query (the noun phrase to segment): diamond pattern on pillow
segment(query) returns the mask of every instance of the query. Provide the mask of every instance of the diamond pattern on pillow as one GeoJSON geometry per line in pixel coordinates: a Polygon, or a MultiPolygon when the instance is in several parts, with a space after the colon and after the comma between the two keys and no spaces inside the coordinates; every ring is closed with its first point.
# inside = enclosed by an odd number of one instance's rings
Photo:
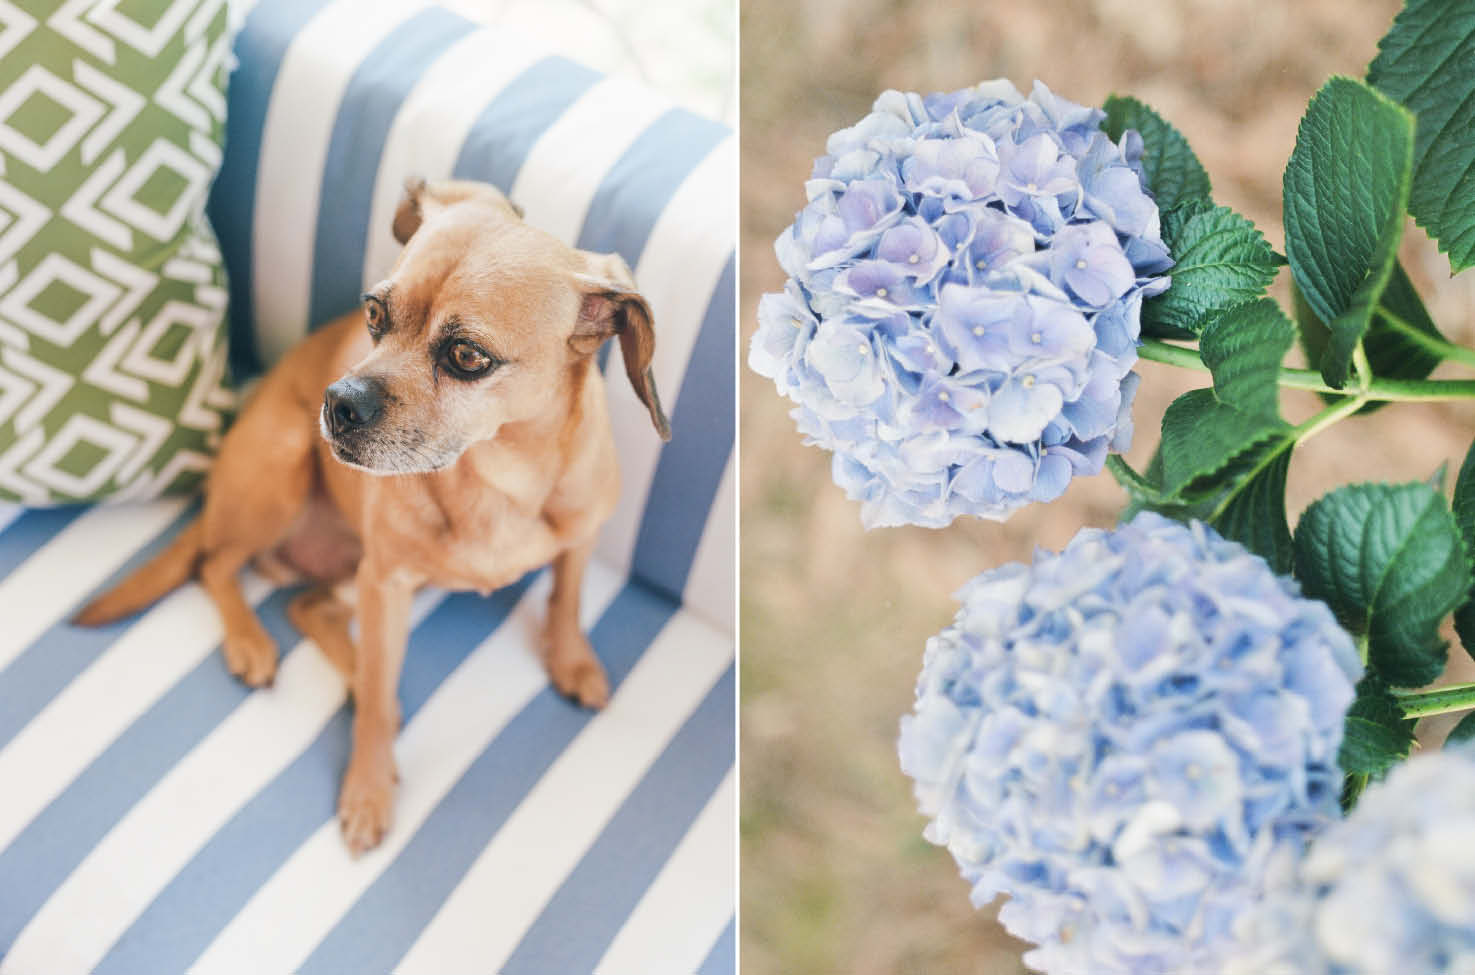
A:
{"type": "Polygon", "coordinates": [[[225,0],[0,0],[0,499],[42,505],[122,497],[140,499],[193,489],[203,475],[235,403],[226,383],[226,283],[222,260],[202,209],[221,160],[229,38],[225,0]]]}

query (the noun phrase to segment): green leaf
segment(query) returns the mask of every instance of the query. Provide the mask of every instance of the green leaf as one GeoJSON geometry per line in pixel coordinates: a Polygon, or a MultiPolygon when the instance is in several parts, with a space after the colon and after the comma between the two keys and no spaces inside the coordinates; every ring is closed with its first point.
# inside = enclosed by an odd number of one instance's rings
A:
{"type": "Polygon", "coordinates": [[[1107,114],[1102,127],[1113,141],[1119,141],[1126,129],[1134,129],[1141,135],[1143,142],[1142,166],[1147,185],[1161,210],[1166,210],[1188,199],[1210,198],[1211,189],[1208,175],[1181,133],[1144,103],[1132,97],[1112,94],[1103,105],[1107,114]]]}
{"type": "Polygon", "coordinates": [[[1294,342],[1295,329],[1274,300],[1263,299],[1214,314],[1206,321],[1199,348],[1201,358],[1213,375],[1215,396],[1220,402],[1252,415],[1279,420],[1278,382],[1280,363],[1294,342]]]}
{"type": "Polygon", "coordinates": [[[1143,303],[1142,320],[1145,334],[1199,333],[1208,314],[1259,298],[1273,279],[1278,265],[1273,251],[1251,221],[1226,207],[1217,207],[1204,199],[1191,199],[1162,214],[1163,237],[1175,262],[1168,291],[1143,303]]]}
{"type": "Polygon", "coordinates": [[[1119,523],[1126,523],[1146,509],[1176,520],[1186,522],[1195,518],[1202,520],[1209,513],[1206,507],[1192,505],[1164,493],[1161,486],[1162,476],[1161,450],[1159,445],[1145,472],[1138,472],[1129,466],[1121,455],[1113,454],[1107,457],[1106,468],[1128,495],[1128,502],[1119,517],[1119,523]]]}
{"type": "Polygon", "coordinates": [[[1278,419],[1243,412],[1218,400],[1211,388],[1187,391],[1170,405],[1164,415],[1162,427],[1162,484],[1165,494],[1177,497],[1215,489],[1218,475],[1231,468],[1254,448],[1285,435],[1289,427],[1278,419]]]}
{"type": "MultiPolygon", "coordinates": [[[[1411,332],[1421,333],[1435,339],[1444,340],[1400,263],[1396,262],[1378,307],[1363,338],[1364,348],[1374,375],[1381,378],[1400,379],[1422,379],[1428,377],[1442,359],[1409,336],[1411,332]]],[[[1313,368],[1318,368],[1330,335],[1326,326],[1310,307],[1297,287],[1292,290],[1297,325],[1308,360],[1313,368]]],[[[1362,407],[1358,414],[1370,413],[1387,405],[1384,401],[1372,401],[1362,407]]],[[[1327,403],[1341,397],[1331,394],[1320,394],[1327,403]]]]}
{"type": "MultiPolygon", "coordinates": [[[[1443,461],[1425,481],[1432,489],[1439,493],[1443,493],[1445,483],[1448,473],[1448,461],[1443,461]]],[[[1470,547],[1467,538],[1467,551],[1470,547]]]]}
{"type": "Polygon", "coordinates": [[[1343,741],[1337,759],[1344,773],[1351,775],[1365,775],[1377,778],[1409,754],[1414,742],[1414,722],[1405,717],[1395,698],[1390,694],[1385,684],[1371,673],[1359,680],[1356,697],[1348,710],[1343,741]]]}
{"type": "Polygon", "coordinates": [[[1294,342],[1294,328],[1273,300],[1263,299],[1209,315],[1200,345],[1200,355],[1213,374],[1212,405],[1197,391],[1174,402],[1164,420],[1163,452],[1173,463],[1176,490],[1184,493],[1207,492],[1194,506],[1222,534],[1265,558],[1275,571],[1286,574],[1292,568],[1293,548],[1285,510],[1285,487],[1293,442],[1279,412],[1277,379],[1281,360],[1294,342]],[[1215,454],[1225,462],[1215,465],[1215,454]]]}
{"type": "Polygon", "coordinates": [[[1292,450],[1289,444],[1271,454],[1261,469],[1246,480],[1231,485],[1231,494],[1221,513],[1209,521],[1223,536],[1240,543],[1266,560],[1275,572],[1288,575],[1292,570],[1294,550],[1285,508],[1285,488],[1292,450]]]}
{"type": "Polygon", "coordinates": [[[1323,379],[1336,389],[1344,386],[1354,354],[1391,275],[1403,229],[1413,161],[1414,118],[1406,109],[1360,82],[1335,76],[1314,96],[1300,124],[1296,145],[1284,174],[1284,218],[1287,256],[1295,281],[1315,315],[1328,325],[1330,337],[1319,360],[1323,379]]]}
{"type": "Polygon", "coordinates": [[[1381,51],[1369,67],[1369,83],[1417,114],[1418,123],[1414,151],[1415,166],[1408,210],[1449,255],[1452,274],[1475,264],[1475,208],[1469,204],[1475,197],[1475,62],[1475,6],[1467,0],[1408,0],[1379,46],[1381,51]]]}
{"type": "Polygon", "coordinates": [[[1303,514],[1294,537],[1296,574],[1306,595],[1326,601],[1349,631],[1367,638],[1369,666],[1387,683],[1397,686],[1421,686],[1435,679],[1445,667],[1445,649],[1437,631],[1442,618],[1464,602],[1471,585],[1470,561],[1457,524],[1444,498],[1422,482],[1398,485],[1371,483],[1344,486],[1315,501],[1303,514]]]}
{"type": "Polygon", "coordinates": [[[1368,783],[1369,776],[1365,774],[1349,774],[1344,777],[1344,786],[1340,798],[1340,805],[1344,814],[1350,812],[1354,807],[1368,783]]]}
{"type": "Polygon", "coordinates": [[[1457,475],[1452,504],[1452,512],[1468,545],[1475,551],[1475,444],[1471,445],[1457,475]]]}
{"type": "MultiPolygon", "coordinates": [[[[1452,511],[1468,552],[1475,552],[1475,444],[1471,445],[1457,476],[1452,501],[1452,511]]],[[[1454,617],[1455,629],[1466,652],[1475,658],[1475,592],[1456,611],[1454,617]]]]}
{"type": "Polygon", "coordinates": [[[1125,489],[1131,497],[1154,502],[1164,500],[1159,486],[1146,476],[1134,470],[1120,454],[1109,454],[1104,465],[1119,485],[1125,489]]]}
{"type": "Polygon", "coordinates": [[[1445,745],[1459,744],[1475,738],[1475,711],[1468,713],[1450,730],[1445,741],[1445,745]]]}

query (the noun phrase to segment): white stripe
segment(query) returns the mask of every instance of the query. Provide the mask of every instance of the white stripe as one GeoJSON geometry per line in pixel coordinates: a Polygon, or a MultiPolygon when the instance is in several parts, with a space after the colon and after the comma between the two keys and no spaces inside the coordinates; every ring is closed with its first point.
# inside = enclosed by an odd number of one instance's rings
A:
{"type": "Polygon", "coordinates": [[[16,504],[0,503],[0,531],[2,531],[23,514],[27,509],[20,505],[16,504]]]}
{"type": "Polygon", "coordinates": [[[521,168],[510,195],[525,208],[525,221],[572,245],[577,239],[586,213],[606,173],[637,138],[655,119],[672,107],[669,101],[641,85],[621,78],[607,78],[593,84],[539,137],[521,168]]]}
{"type": "MultiPolygon", "coordinates": [[[[325,822],[258,891],[190,969],[200,973],[297,971],[342,916],[396,859],[450,789],[494,737],[547,683],[545,671],[532,648],[551,585],[546,573],[527,592],[510,618],[457,668],[419,710],[397,741],[397,763],[402,775],[392,828],[380,846],[354,860],[346,851],[336,820],[325,822]]],[[[619,591],[623,579],[597,563],[587,573],[580,613],[585,627],[590,627],[619,591]]]]}
{"type": "MultiPolygon", "coordinates": [[[[228,820],[306,748],[345,701],[344,681],[324,656],[304,641],[283,661],[272,690],[252,693],[154,786],[107,834],[37,912],[0,965],[2,975],[47,971],[90,971],[173,878],[228,820]]],[[[435,593],[416,600],[411,614],[421,618],[443,594],[435,593]]]]}
{"type": "Polygon", "coordinates": [[[480,970],[497,971],[611,817],[733,658],[731,640],[688,614],[678,613],[659,635],[611,699],[609,707],[593,719],[555,761],[490,842],[397,967],[400,973],[437,973],[463,968],[471,958],[480,970]]]}
{"type": "MultiPolygon", "coordinates": [[[[45,707],[0,752],[0,782],[5,782],[8,799],[0,805],[0,850],[4,848],[115,739],[218,645],[223,633],[219,614],[201,588],[192,584],[173,593],[131,627],[45,707]]],[[[242,588],[252,605],[265,598],[271,587],[253,574],[247,574],[242,588]]]]}
{"type": "Polygon", "coordinates": [[[148,504],[93,508],[73,521],[0,582],[0,616],[5,622],[0,628],[0,672],[25,650],[30,643],[103,581],[136,551],[161,533],[184,509],[186,501],[172,500],[148,504]]]}
{"type": "MultiPolygon", "coordinates": [[[[675,409],[690,359],[712,294],[733,251],[736,222],[735,195],[737,158],[735,141],[730,135],[714,148],[676,190],[653,229],[635,273],[636,283],[651,305],[656,337],[654,372],[660,397],[668,409],[675,409]]],[[[653,430],[646,409],[634,395],[617,360],[609,368],[609,405],[621,477],[621,494],[615,510],[596,547],[600,557],[619,570],[628,570],[662,445],[653,430]]],[[[732,409],[731,403],[711,404],[711,409],[732,409]]]]}
{"type": "Polygon", "coordinates": [[[449,47],[422,76],[399,110],[388,135],[376,176],[364,265],[364,285],[366,289],[386,277],[401,247],[392,235],[393,216],[407,177],[416,175],[432,180],[450,177],[466,137],[480,114],[501,90],[529,66],[549,52],[543,40],[512,36],[500,31],[477,30],[449,47]]]}
{"type": "Polygon", "coordinates": [[[684,593],[684,604],[702,614],[727,632],[734,632],[736,615],[736,525],[736,483],[733,459],[730,455],[717,494],[706,522],[684,593]]]}
{"type": "Polygon", "coordinates": [[[733,915],[736,884],[735,849],[736,792],[734,773],[730,770],[631,914],[594,970],[605,973],[635,972],[678,975],[697,971],[733,915]]]}
{"type": "MultiPolygon", "coordinates": [[[[394,3],[363,3],[356,0],[335,0],[306,24],[293,40],[280,66],[268,107],[260,153],[253,227],[253,294],[258,345],[265,363],[271,364],[305,334],[308,322],[316,229],[325,162],[339,106],[352,74],[372,49],[428,4],[426,0],[400,0],[394,3]]],[[[250,327],[251,323],[236,323],[236,327],[250,327]]]]}

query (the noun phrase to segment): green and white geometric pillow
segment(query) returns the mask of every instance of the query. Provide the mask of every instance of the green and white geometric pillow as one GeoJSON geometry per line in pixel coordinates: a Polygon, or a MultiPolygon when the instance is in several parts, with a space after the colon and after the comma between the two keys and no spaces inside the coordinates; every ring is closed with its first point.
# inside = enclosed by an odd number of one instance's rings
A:
{"type": "Polygon", "coordinates": [[[226,284],[222,261],[202,209],[220,162],[230,41],[225,0],[0,0],[0,499],[43,505],[110,497],[147,498],[196,486],[233,408],[234,397],[224,384],[226,284]]]}

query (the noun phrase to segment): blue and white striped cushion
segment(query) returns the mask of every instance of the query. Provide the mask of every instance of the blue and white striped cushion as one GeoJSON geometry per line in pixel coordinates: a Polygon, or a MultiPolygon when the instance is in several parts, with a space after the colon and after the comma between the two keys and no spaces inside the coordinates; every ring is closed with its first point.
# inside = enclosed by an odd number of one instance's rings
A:
{"type": "Polygon", "coordinates": [[[316,322],[348,308],[394,257],[387,219],[406,171],[486,179],[507,189],[534,222],[587,249],[621,251],[651,302],[658,326],[657,382],[672,409],[673,441],[662,448],[621,376],[609,383],[625,492],[586,581],[585,622],[616,687],[610,708],[596,716],[569,705],[548,688],[532,646],[549,583],[544,572],[492,596],[423,594],[402,683],[401,784],[394,827],[383,847],[353,862],[339,840],[333,808],[350,741],[342,681],[284,620],[289,593],[248,574],[245,591],[285,653],[275,688],[252,694],[227,674],[219,658],[220,621],[199,587],[187,585],[138,618],[93,631],[65,623],[74,608],[158,550],[194,513],[182,503],[0,514],[0,972],[216,971],[732,971],[734,967],[733,366],[734,143],[729,133],[624,81],[598,77],[538,39],[482,30],[435,7],[332,0],[264,0],[252,10],[237,41],[226,156],[211,208],[232,275],[235,364],[258,370],[316,322]]]}

